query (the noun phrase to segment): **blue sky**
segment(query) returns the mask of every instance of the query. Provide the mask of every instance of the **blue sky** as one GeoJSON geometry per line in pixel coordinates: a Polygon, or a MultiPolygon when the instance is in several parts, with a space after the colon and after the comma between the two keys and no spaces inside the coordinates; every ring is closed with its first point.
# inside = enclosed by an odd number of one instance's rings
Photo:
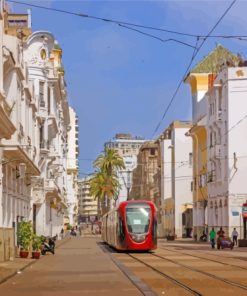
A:
{"type": "MultiPolygon", "coordinates": [[[[68,85],[69,103],[76,111],[79,117],[80,129],[80,174],[93,172],[92,162],[103,149],[103,145],[117,133],[124,132],[150,139],[164,112],[192,56],[193,49],[174,42],[164,43],[110,23],[32,8],[32,21],[33,31],[44,30],[52,32],[63,49],[63,63],[65,67],[65,77],[68,85]]],[[[71,0],[63,1],[24,1],[23,2],[107,18],[183,32],[206,35],[232,1],[102,1],[75,1],[71,0]]],[[[216,29],[214,34],[239,35],[246,35],[247,21],[246,17],[247,1],[238,1],[216,29]]],[[[183,84],[170,109],[155,136],[159,135],[173,120],[191,120],[191,100],[189,86],[183,84]]],[[[194,62],[193,66],[219,43],[236,53],[240,53],[246,56],[247,41],[241,41],[234,39],[207,39],[194,62]]],[[[196,38],[183,37],[151,30],[139,29],[165,39],[175,38],[195,46],[196,38]]],[[[10,4],[14,12],[25,12],[28,6],[10,4]]]]}

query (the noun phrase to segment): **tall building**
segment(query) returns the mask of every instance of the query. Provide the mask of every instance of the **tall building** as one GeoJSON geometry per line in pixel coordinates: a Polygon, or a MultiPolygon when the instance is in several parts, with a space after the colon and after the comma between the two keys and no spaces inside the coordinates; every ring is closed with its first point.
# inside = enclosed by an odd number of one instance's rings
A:
{"type": "Polygon", "coordinates": [[[247,219],[243,219],[242,214],[242,208],[247,199],[247,186],[246,182],[247,160],[247,140],[245,135],[247,134],[247,124],[246,122],[247,114],[246,110],[247,106],[246,98],[247,90],[247,61],[243,64],[225,64],[215,79],[212,87],[207,91],[207,129],[208,139],[207,143],[208,151],[208,225],[210,228],[214,226],[219,227],[224,227],[225,232],[231,235],[233,228],[236,228],[241,238],[247,238],[247,219]]]}
{"type": "Polygon", "coordinates": [[[190,236],[192,228],[192,194],[191,190],[192,174],[192,140],[185,135],[191,127],[191,122],[173,121],[163,133],[159,139],[160,144],[161,174],[161,193],[162,215],[161,225],[158,225],[159,235],[164,236],[186,237],[190,236]]]}
{"type": "Polygon", "coordinates": [[[96,199],[90,195],[90,186],[89,184],[90,178],[88,177],[80,180],[78,180],[78,222],[81,223],[87,223],[96,221],[98,218],[98,204],[96,199]]]}
{"type": "Polygon", "coordinates": [[[65,218],[68,219],[65,223],[67,222],[71,225],[75,225],[77,221],[78,211],[78,191],[77,184],[79,168],[78,166],[79,146],[79,126],[78,117],[72,107],[69,107],[70,121],[70,128],[68,132],[68,142],[67,165],[67,184],[68,188],[67,199],[67,203],[68,207],[65,212],[67,214],[65,218]]]}
{"type": "MultiPolygon", "coordinates": [[[[32,204],[31,206],[32,193],[31,178],[35,176],[39,176],[41,172],[38,164],[39,158],[37,153],[38,146],[38,142],[35,138],[35,134],[37,122],[35,115],[35,109],[31,102],[32,100],[32,88],[30,85],[24,58],[22,39],[15,34],[9,35],[6,29],[6,19],[8,19],[8,14],[1,4],[0,31],[1,48],[0,51],[0,67],[1,71],[0,80],[0,170],[0,227],[1,237],[5,237],[0,245],[0,261],[10,259],[14,257],[14,247],[17,243],[16,231],[17,231],[18,222],[24,219],[31,219],[32,215],[32,204]]],[[[12,24],[13,31],[17,33],[16,28],[16,24],[12,24]]]]}
{"type": "MultiPolygon", "coordinates": [[[[230,65],[238,65],[241,59],[219,44],[215,49],[211,52],[197,65],[191,71],[186,80],[190,85],[192,94],[192,120],[193,126],[188,134],[193,138],[193,202],[194,206],[193,211],[193,230],[195,237],[199,238],[204,231],[208,231],[208,226],[214,226],[216,229],[222,226],[227,231],[234,226],[239,226],[241,221],[240,216],[236,217],[231,213],[240,213],[240,205],[243,201],[245,192],[244,181],[240,187],[241,181],[237,181],[238,186],[232,187],[236,180],[242,180],[240,171],[237,171],[232,181],[231,176],[234,171],[234,158],[237,154],[236,153],[242,154],[239,149],[244,149],[245,145],[238,145],[237,139],[243,139],[244,130],[243,125],[236,129],[228,135],[227,131],[232,125],[238,121],[243,113],[245,103],[242,97],[243,95],[245,79],[245,73],[243,68],[239,69],[234,66],[232,70],[230,65]],[[240,77],[235,73],[240,70],[240,77]],[[221,159],[226,157],[226,161],[221,159]]],[[[244,159],[240,162],[244,165],[244,159]]]]}
{"type": "Polygon", "coordinates": [[[137,159],[137,167],[133,171],[133,176],[132,180],[133,182],[130,194],[130,198],[135,200],[139,199],[150,200],[154,202],[153,190],[154,184],[154,175],[156,174],[158,167],[158,144],[154,141],[147,141],[140,147],[137,159]]]}
{"type": "Polygon", "coordinates": [[[70,118],[66,87],[62,62],[62,51],[51,33],[42,31],[32,33],[30,25],[30,15],[11,14],[0,5],[0,38],[1,42],[0,53],[0,162],[0,236],[5,238],[0,245],[0,262],[14,257],[14,245],[18,244],[16,235],[18,226],[18,222],[30,220],[33,222],[33,231],[40,235],[54,235],[59,234],[63,225],[64,212],[67,207],[68,184],[67,179],[67,162],[68,132],[70,124],[70,118]]]}
{"type": "Polygon", "coordinates": [[[116,204],[118,204],[123,201],[127,200],[129,198],[129,194],[132,184],[132,173],[137,164],[137,156],[139,152],[140,146],[146,141],[140,137],[135,137],[130,134],[120,133],[113,138],[109,141],[105,143],[104,147],[113,149],[117,151],[119,155],[124,159],[125,169],[120,169],[117,173],[121,188],[119,192],[118,197],[116,204]]]}

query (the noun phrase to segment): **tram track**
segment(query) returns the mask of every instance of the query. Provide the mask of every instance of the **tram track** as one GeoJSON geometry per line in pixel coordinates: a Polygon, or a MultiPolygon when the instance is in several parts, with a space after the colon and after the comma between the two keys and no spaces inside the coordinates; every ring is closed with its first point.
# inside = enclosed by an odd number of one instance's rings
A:
{"type": "MultiPolygon", "coordinates": [[[[169,275],[147,263],[133,255],[129,253],[127,253],[127,257],[128,256],[142,264],[151,269],[155,272],[164,277],[176,285],[179,286],[189,292],[192,295],[201,296],[204,294],[202,294],[188,286],[188,285],[183,284],[182,282],[175,279],[169,275]]],[[[152,255],[151,253],[150,255],[152,255]]]]}
{"type": "MultiPolygon", "coordinates": [[[[200,256],[194,255],[187,253],[175,250],[171,250],[167,248],[163,247],[161,247],[161,249],[166,250],[170,252],[173,252],[179,254],[186,255],[192,257],[209,261],[233,267],[238,268],[243,270],[247,270],[247,267],[245,267],[237,265],[231,264],[224,262],[219,261],[214,259],[202,257],[200,256]]],[[[226,258],[230,258],[234,259],[234,257],[222,256],[219,257],[226,258]]],[[[211,256],[216,256],[211,254],[205,253],[206,255],[211,256]]],[[[204,252],[196,251],[202,253],[204,252]]],[[[239,260],[242,260],[238,258],[236,258],[239,260]]]]}
{"type": "MultiPolygon", "coordinates": [[[[163,259],[177,265],[198,273],[205,275],[214,279],[217,280],[221,281],[232,286],[234,286],[246,291],[247,294],[247,286],[243,285],[233,281],[220,277],[205,271],[202,271],[196,268],[191,267],[185,264],[180,263],[174,260],[166,258],[166,257],[156,254],[150,254],[150,255],[158,258],[163,259]]],[[[206,258],[205,260],[207,260],[206,258]]]]}

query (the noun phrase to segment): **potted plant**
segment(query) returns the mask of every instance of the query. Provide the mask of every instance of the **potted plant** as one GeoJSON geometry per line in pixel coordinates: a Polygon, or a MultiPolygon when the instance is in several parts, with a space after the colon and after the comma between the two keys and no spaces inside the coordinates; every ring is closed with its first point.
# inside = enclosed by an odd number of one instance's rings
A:
{"type": "Polygon", "coordinates": [[[18,223],[18,229],[17,234],[18,238],[18,242],[21,248],[20,251],[20,257],[23,258],[27,258],[29,254],[30,243],[31,243],[33,234],[31,221],[26,222],[24,221],[18,223]]]}
{"type": "Polygon", "coordinates": [[[32,251],[32,258],[34,259],[38,259],[40,258],[40,254],[42,243],[42,237],[35,234],[33,235],[32,246],[33,250],[32,251]]]}

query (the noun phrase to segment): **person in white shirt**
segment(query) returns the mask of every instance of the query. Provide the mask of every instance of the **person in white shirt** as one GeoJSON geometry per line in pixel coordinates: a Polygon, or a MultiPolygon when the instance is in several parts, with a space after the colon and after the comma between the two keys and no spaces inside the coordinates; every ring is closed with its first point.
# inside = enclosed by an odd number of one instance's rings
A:
{"type": "Polygon", "coordinates": [[[233,232],[232,230],[232,235],[233,243],[237,245],[238,231],[237,233],[236,228],[234,228],[233,232]]]}

